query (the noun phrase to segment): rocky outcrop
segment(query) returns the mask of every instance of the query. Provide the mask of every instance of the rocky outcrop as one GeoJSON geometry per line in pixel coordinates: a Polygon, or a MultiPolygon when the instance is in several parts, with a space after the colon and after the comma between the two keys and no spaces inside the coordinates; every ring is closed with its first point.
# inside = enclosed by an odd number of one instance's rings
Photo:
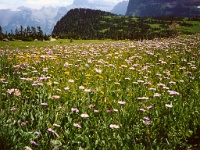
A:
{"type": "Polygon", "coordinates": [[[126,15],[131,16],[141,17],[160,16],[171,16],[190,17],[199,16],[200,14],[200,9],[197,7],[200,6],[200,1],[198,0],[130,0],[128,5],[126,15]]]}

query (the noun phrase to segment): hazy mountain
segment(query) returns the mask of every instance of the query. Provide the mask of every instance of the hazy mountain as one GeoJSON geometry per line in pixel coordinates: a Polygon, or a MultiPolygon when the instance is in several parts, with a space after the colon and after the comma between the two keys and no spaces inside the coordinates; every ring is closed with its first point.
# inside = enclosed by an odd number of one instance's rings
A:
{"type": "Polygon", "coordinates": [[[198,0],[129,0],[129,2],[126,15],[133,16],[141,17],[148,16],[174,16],[191,17],[196,16],[200,14],[200,9],[196,6],[200,6],[200,1],[198,0]]]}
{"type": "Polygon", "coordinates": [[[120,15],[125,15],[127,11],[127,8],[129,1],[124,1],[120,2],[116,5],[114,7],[111,11],[111,13],[117,14],[120,15]]]}
{"type": "Polygon", "coordinates": [[[51,34],[53,28],[58,20],[66,14],[70,9],[77,8],[86,8],[97,9],[106,11],[110,11],[115,5],[118,2],[114,3],[109,0],[100,0],[102,1],[96,0],[74,0],[73,4],[68,6],[58,7],[44,7],[40,9],[32,9],[24,7],[19,7],[17,11],[13,11],[9,9],[4,9],[0,10],[0,25],[3,29],[3,32],[7,32],[6,31],[10,32],[12,29],[13,33],[17,27],[18,29],[21,25],[24,27],[29,26],[33,26],[35,27],[40,26],[44,33],[51,34]]]}
{"type": "Polygon", "coordinates": [[[111,11],[112,8],[119,2],[115,1],[117,2],[113,2],[109,0],[74,0],[73,4],[67,7],[71,8],[69,9],[80,8],[84,8],[95,9],[105,11],[111,11]]]}
{"type": "Polygon", "coordinates": [[[6,9],[0,10],[0,26],[2,26],[4,32],[8,31],[9,33],[12,29],[13,33],[17,27],[18,28],[18,30],[21,25],[24,27],[30,26],[34,26],[35,27],[40,26],[44,32],[45,33],[51,33],[51,31],[57,20],[54,19],[54,18],[57,14],[59,8],[57,7],[44,7],[38,10],[36,9],[31,9],[23,7],[19,7],[17,11],[13,11],[9,9],[6,9]]]}
{"type": "Polygon", "coordinates": [[[85,8],[94,9],[98,10],[109,11],[114,7],[116,3],[112,3],[108,0],[100,0],[102,1],[96,0],[74,0],[73,4],[69,5],[65,7],[60,7],[58,11],[57,16],[56,15],[55,19],[58,20],[63,16],[70,10],[76,8],[85,8]]]}

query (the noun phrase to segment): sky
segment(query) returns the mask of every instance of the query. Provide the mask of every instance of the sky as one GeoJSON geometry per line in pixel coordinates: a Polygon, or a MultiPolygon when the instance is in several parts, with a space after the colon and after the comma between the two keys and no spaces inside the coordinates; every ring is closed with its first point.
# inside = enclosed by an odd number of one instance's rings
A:
{"type": "MultiPolygon", "coordinates": [[[[0,0],[0,9],[9,9],[16,10],[18,7],[23,6],[30,8],[37,9],[39,9],[43,7],[44,6],[67,6],[73,3],[74,0],[0,0]]],[[[114,3],[116,3],[121,1],[123,0],[106,0],[114,3]]]]}

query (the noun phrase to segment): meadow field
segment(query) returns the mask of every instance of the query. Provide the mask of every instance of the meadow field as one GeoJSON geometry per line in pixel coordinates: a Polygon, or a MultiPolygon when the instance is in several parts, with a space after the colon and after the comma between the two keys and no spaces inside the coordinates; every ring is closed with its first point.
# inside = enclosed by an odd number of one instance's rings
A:
{"type": "Polygon", "coordinates": [[[150,40],[136,41],[126,40],[128,41],[73,41],[71,44],[68,40],[63,40],[51,42],[21,42],[17,41],[5,42],[0,42],[0,150],[6,149],[19,150],[25,149],[42,150],[88,150],[92,149],[103,150],[174,150],[172,149],[193,150],[200,149],[200,61],[200,34],[193,35],[184,35],[173,38],[163,38],[150,40]]]}

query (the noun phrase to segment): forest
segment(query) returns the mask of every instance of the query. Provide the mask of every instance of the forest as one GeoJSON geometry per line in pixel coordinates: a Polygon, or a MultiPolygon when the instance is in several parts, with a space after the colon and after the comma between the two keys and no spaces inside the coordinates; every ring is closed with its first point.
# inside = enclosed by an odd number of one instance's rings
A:
{"type": "Polygon", "coordinates": [[[49,36],[43,33],[43,32],[40,26],[37,26],[37,28],[28,26],[27,27],[23,27],[21,24],[20,29],[16,28],[14,33],[12,30],[10,32],[6,31],[5,35],[2,30],[2,28],[0,25],[0,40],[8,41],[19,40],[26,41],[41,40],[41,41],[45,40],[49,40],[49,36]]]}
{"type": "MultiPolygon", "coordinates": [[[[148,39],[152,39],[162,37],[170,37],[175,36],[180,33],[190,34],[194,31],[180,30],[178,28],[182,29],[186,27],[190,27],[195,26],[191,23],[200,20],[199,17],[188,18],[176,17],[172,16],[158,17],[137,17],[139,18],[128,16],[122,16],[98,10],[85,9],[81,8],[80,9],[76,8],[78,9],[73,9],[68,12],[60,21],[58,21],[53,30],[52,35],[55,37],[61,38],[84,39],[86,40],[91,39],[107,39],[122,40],[129,39],[133,40],[148,39]]],[[[196,26],[200,24],[195,24],[196,26]]]]}

